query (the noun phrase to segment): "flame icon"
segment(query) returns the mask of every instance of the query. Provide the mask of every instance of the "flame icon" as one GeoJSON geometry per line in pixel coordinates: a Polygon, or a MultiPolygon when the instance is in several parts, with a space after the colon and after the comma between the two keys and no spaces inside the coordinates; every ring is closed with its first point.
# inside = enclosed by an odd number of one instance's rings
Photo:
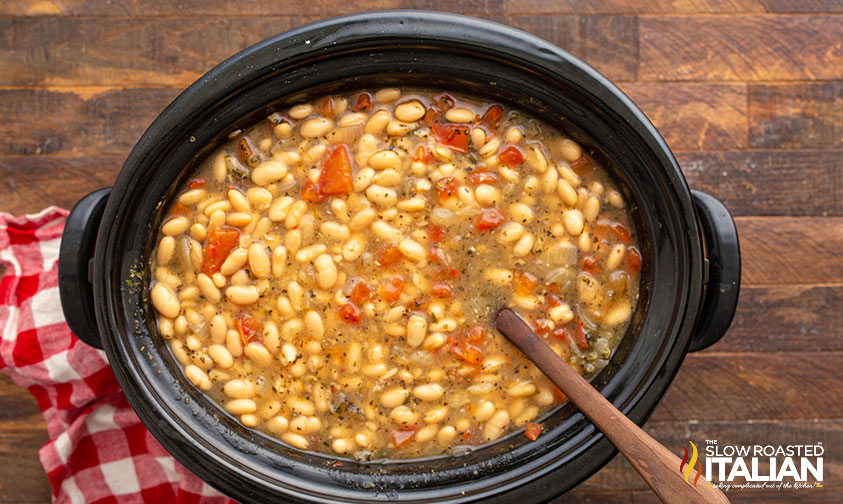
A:
{"type": "Polygon", "coordinates": [[[680,474],[684,474],[684,478],[687,483],[692,484],[689,480],[691,473],[696,465],[697,473],[693,480],[693,485],[695,486],[702,473],[702,469],[700,461],[698,459],[698,450],[694,442],[688,441],[692,448],[692,452],[690,460],[686,467],[686,462],[688,462],[688,449],[683,446],[684,456],[680,464],[679,470],[680,474]]]}

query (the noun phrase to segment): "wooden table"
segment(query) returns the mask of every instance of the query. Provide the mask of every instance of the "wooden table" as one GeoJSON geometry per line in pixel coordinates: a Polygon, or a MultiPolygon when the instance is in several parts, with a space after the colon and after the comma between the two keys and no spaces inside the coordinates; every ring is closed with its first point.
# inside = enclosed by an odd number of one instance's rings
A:
{"type": "MultiPolygon", "coordinates": [[[[839,0],[436,0],[389,0],[286,2],[239,2],[216,0],[13,0],[0,3],[0,212],[29,213],[53,204],[68,208],[85,193],[111,184],[130,148],[151,120],[186,86],[225,57],[265,37],[320,17],[368,9],[406,7],[452,10],[496,20],[539,35],[578,55],[620,85],[659,127],[679,159],[691,186],[718,196],[736,216],[743,256],[743,285],[738,313],[726,338],[708,350],[689,356],[664,400],[646,426],[649,432],[677,452],[690,440],[718,439],[722,443],[823,443],[826,448],[824,489],[729,492],[732,502],[834,502],[843,500],[843,395],[843,197],[843,2],[839,0]]],[[[0,502],[46,502],[51,497],[48,482],[38,462],[37,450],[48,438],[34,400],[4,377],[0,381],[0,502]]],[[[655,498],[624,460],[616,459],[557,503],[655,502],[655,498]]]]}

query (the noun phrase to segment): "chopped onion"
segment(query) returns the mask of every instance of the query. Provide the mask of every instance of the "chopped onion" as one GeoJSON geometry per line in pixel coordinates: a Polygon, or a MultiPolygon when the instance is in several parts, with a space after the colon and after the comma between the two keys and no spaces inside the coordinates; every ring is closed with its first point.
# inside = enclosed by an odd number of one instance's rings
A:
{"type": "Polygon", "coordinates": [[[365,134],[365,123],[362,122],[358,124],[337,127],[333,136],[332,141],[336,143],[352,143],[354,142],[365,134]]]}
{"type": "Polygon", "coordinates": [[[577,261],[578,251],[576,245],[567,241],[563,241],[556,244],[549,249],[546,259],[549,264],[554,265],[574,266],[577,261]]]}
{"type": "Polygon", "coordinates": [[[561,286],[565,286],[566,283],[574,280],[576,275],[574,269],[568,266],[553,269],[546,277],[544,281],[548,284],[552,283],[561,286]]]}
{"type": "Polygon", "coordinates": [[[456,223],[456,214],[452,211],[448,209],[440,207],[435,207],[437,208],[432,209],[430,217],[430,222],[436,225],[441,226],[450,226],[456,223]]]}

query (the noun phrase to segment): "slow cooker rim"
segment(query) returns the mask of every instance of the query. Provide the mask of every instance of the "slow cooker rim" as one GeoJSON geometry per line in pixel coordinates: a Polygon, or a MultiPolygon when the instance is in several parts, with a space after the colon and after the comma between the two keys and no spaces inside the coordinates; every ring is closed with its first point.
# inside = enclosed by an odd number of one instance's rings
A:
{"type": "MultiPolygon", "coordinates": [[[[279,35],[256,45],[231,58],[217,67],[182,94],[167,108],[150,128],[144,138],[135,148],[126,163],[128,167],[132,160],[142,155],[145,149],[142,141],[155,141],[155,135],[150,135],[149,131],[160,122],[166,124],[170,114],[185,100],[208,91],[202,85],[212,80],[221,80],[228,76],[225,72],[230,72],[238,67],[248,66],[248,56],[289,38],[294,37],[359,17],[362,15],[354,15],[316,23],[299,28],[287,33],[279,35]]],[[[579,60],[575,59],[564,53],[570,63],[580,66],[587,75],[601,83],[604,87],[606,92],[622,102],[626,102],[626,112],[638,113],[641,117],[635,117],[648,133],[647,137],[648,141],[654,141],[662,148],[654,151],[669,158],[670,164],[678,173],[678,168],[664,142],[652,126],[634,105],[607,80],[585,65],[580,64],[579,60]]],[[[434,18],[437,22],[442,22],[443,17],[452,22],[459,24],[465,23],[478,24],[477,20],[460,16],[436,14],[434,18]]],[[[669,356],[678,356],[678,361],[673,364],[673,370],[669,377],[665,377],[668,384],[677,369],[690,341],[689,336],[685,342],[684,348],[678,353],[674,350],[668,352],[669,356]]],[[[103,223],[112,223],[116,219],[116,198],[107,205],[103,223]]],[[[100,234],[98,238],[98,243],[111,243],[114,237],[109,234],[113,226],[101,226],[100,234]]],[[[121,172],[115,187],[115,193],[128,188],[130,177],[121,172]]],[[[696,230],[696,223],[692,207],[683,209],[686,223],[691,229],[696,230]]],[[[108,283],[103,274],[107,268],[101,268],[95,271],[95,288],[100,285],[105,285],[108,293],[108,283]]],[[[391,16],[398,14],[403,15],[411,15],[430,20],[431,14],[404,11],[396,12],[392,11],[384,14],[391,16]]],[[[102,335],[109,331],[107,324],[102,323],[109,318],[101,315],[98,309],[97,316],[102,335]]],[[[682,188],[689,195],[688,189],[681,175],[673,180],[678,187],[680,193],[682,188]]],[[[105,258],[100,256],[110,247],[97,247],[97,264],[105,264],[105,258]]],[[[117,349],[111,346],[111,338],[105,338],[106,351],[111,356],[116,355],[117,349]]],[[[692,285],[699,282],[699,277],[695,283],[694,276],[700,273],[696,271],[691,271],[691,278],[688,283],[692,285]]],[[[645,416],[652,411],[655,402],[649,406],[641,408],[645,416]]],[[[632,407],[631,411],[635,412],[637,408],[648,401],[641,399],[632,407]]],[[[529,39],[526,41],[534,44],[539,40],[528,34],[523,34],[529,39]]],[[[558,49],[542,41],[545,46],[549,46],[554,52],[563,53],[558,49]]],[[[699,305],[698,299],[693,302],[688,301],[687,306],[699,305]]],[[[479,22],[481,29],[489,27],[487,22],[479,22]]],[[[689,201],[679,198],[680,202],[690,205],[689,201]]],[[[504,29],[512,32],[523,33],[509,28],[504,29]]],[[[167,126],[164,130],[173,130],[177,128],[167,126]]],[[[693,244],[689,253],[694,256],[693,244]]],[[[657,394],[656,402],[661,399],[661,394],[657,394]]],[[[663,362],[662,367],[667,366],[669,362],[663,362]]],[[[104,303],[98,303],[98,307],[102,308],[104,303]]],[[[693,325],[693,316],[688,324],[693,325]]],[[[696,293],[692,292],[688,294],[693,297],[696,293]]],[[[208,97],[204,97],[199,100],[204,101],[208,97]]],[[[237,80],[232,78],[227,80],[233,81],[237,80]]],[[[496,24],[494,29],[499,29],[496,24]]]]}

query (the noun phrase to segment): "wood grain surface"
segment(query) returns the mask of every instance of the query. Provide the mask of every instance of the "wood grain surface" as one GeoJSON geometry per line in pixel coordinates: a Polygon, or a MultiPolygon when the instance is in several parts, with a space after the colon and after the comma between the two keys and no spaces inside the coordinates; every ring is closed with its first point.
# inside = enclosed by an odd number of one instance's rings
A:
{"type": "MultiPolygon", "coordinates": [[[[840,385],[843,380],[843,12],[842,0],[363,0],[358,2],[251,0],[12,0],[0,3],[0,135],[0,210],[22,215],[54,204],[68,208],[86,193],[111,183],[138,137],[161,110],[189,84],[224,58],[261,39],[306,22],[334,15],[383,8],[427,8],[489,18],[539,35],[580,57],[616,82],[648,115],[671,145],[691,186],[719,197],[736,216],[743,257],[743,280],[738,313],[725,338],[707,350],[688,356],[663,401],[645,427],[653,437],[678,451],[690,440],[717,439],[723,443],[822,442],[826,448],[823,489],[729,492],[733,504],[843,502],[843,404],[840,385]]],[[[51,493],[36,452],[47,439],[43,421],[30,394],[0,374],[0,503],[49,503],[51,493]]],[[[605,503],[654,503],[658,501],[625,460],[618,458],[554,504],[605,503]]]]}

